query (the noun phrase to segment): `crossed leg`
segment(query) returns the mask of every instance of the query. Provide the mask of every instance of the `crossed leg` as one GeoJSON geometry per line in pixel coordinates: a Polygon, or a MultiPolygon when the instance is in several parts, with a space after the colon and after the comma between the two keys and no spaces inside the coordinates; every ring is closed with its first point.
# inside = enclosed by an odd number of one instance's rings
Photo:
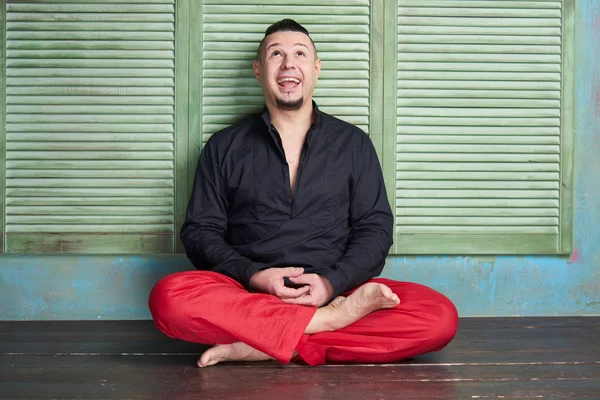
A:
{"type": "Polygon", "coordinates": [[[168,336],[199,343],[217,345],[203,354],[197,364],[205,366],[228,360],[261,360],[273,358],[286,364],[296,353],[310,365],[317,365],[332,361],[388,362],[442,349],[455,335],[457,324],[457,313],[451,302],[441,294],[422,285],[376,278],[320,309],[286,304],[274,296],[248,292],[237,282],[218,273],[203,271],[188,271],[167,276],[157,283],[151,293],[149,303],[156,326],[168,336]]]}

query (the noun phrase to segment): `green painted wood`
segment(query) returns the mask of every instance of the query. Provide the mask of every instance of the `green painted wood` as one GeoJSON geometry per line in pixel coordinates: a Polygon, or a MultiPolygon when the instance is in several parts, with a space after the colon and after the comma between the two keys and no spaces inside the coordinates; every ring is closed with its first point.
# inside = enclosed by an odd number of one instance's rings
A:
{"type": "Polygon", "coordinates": [[[172,169],[147,169],[141,170],[133,169],[115,170],[98,168],[91,170],[82,170],[58,169],[54,170],[42,169],[34,169],[16,170],[12,169],[7,172],[7,178],[17,178],[28,177],[34,175],[40,178],[58,178],[62,179],[69,178],[104,178],[107,176],[114,178],[174,178],[174,173],[172,169]]]}
{"type": "Polygon", "coordinates": [[[389,49],[394,49],[397,45],[397,7],[395,1],[384,1],[384,18],[383,22],[384,26],[383,38],[384,46],[383,78],[384,82],[383,127],[385,133],[383,143],[384,148],[383,152],[382,169],[387,189],[387,195],[392,211],[396,208],[396,196],[393,189],[396,178],[396,158],[395,149],[397,145],[395,137],[389,133],[394,131],[396,128],[395,120],[397,108],[397,96],[394,92],[397,79],[395,71],[397,63],[397,52],[389,49]]]}
{"type": "MultiPolygon", "coordinates": [[[[384,44],[384,19],[385,13],[383,1],[378,0],[371,2],[371,19],[370,23],[371,33],[371,39],[368,57],[370,57],[370,74],[368,99],[370,104],[369,111],[370,120],[369,135],[381,164],[383,165],[384,161],[384,140],[385,136],[384,129],[384,106],[385,102],[384,93],[384,44]]],[[[344,91],[344,89],[338,89],[338,91],[344,91]]],[[[326,99],[321,99],[322,103],[326,99]]],[[[325,55],[320,54],[321,58],[325,55]]],[[[386,186],[390,182],[386,182],[386,186]]]]}
{"type": "Polygon", "coordinates": [[[549,209],[554,208],[558,209],[559,205],[558,199],[483,199],[479,198],[471,199],[464,199],[424,198],[399,198],[396,203],[398,207],[398,212],[400,212],[400,207],[410,208],[419,207],[438,207],[442,208],[447,207],[467,207],[475,212],[479,208],[491,209],[494,208],[545,208],[549,209]]]}
{"type": "MultiPolygon", "coordinates": [[[[173,234],[174,232],[172,220],[159,224],[138,224],[134,221],[129,223],[125,223],[118,221],[114,224],[103,223],[101,218],[93,223],[89,220],[89,216],[88,219],[82,219],[78,221],[71,221],[71,224],[66,223],[62,224],[53,219],[49,225],[37,223],[27,224],[20,223],[10,227],[7,222],[8,230],[6,234],[7,238],[7,244],[10,243],[8,239],[12,234],[21,233],[41,234],[44,233],[57,233],[72,234],[75,232],[82,234],[97,234],[102,233],[107,235],[127,233],[130,234],[137,234],[144,231],[144,235],[157,234],[173,234]]],[[[17,250],[7,245],[7,253],[16,253],[17,250]]],[[[130,248],[127,254],[133,250],[130,248]]],[[[134,246],[136,253],[138,249],[134,246]]],[[[173,241],[172,237],[168,240],[173,241]]],[[[48,216],[45,220],[49,220],[48,216]]]]}
{"type": "Polygon", "coordinates": [[[50,234],[14,233],[6,237],[7,247],[14,253],[22,254],[33,253],[86,254],[122,254],[130,252],[133,247],[137,253],[146,254],[173,253],[172,234],[155,234],[149,235],[127,234],[67,234],[50,234]]]}
{"type": "MultiPolygon", "coordinates": [[[[175,139],[175,172],[176,176],[175,183],[175,206],[174,210],[175,224],[175,231],[178,232],[185,219],[187,204],[189,200],[190,189],[188,171],[188,166],[190,162],[188,158],[189,134],[189,72],[190,68],[188,50],[189,52],[190,27],[195,21],[190,20],[189,1],[177,1],[176,6],[176,23],[175,73],[176,103],[175,128],[176,132],[175,139]]],[[[173,239],[174,247],[179,253],[182,249],[182,243],[176,234],[173,239]]]]}
{"type": "Polygon", "coordinates": [[[117,170],[134,170],[147,169],[161,171],[170,171],[170,177],[173,173],[173,162],[168,160],[101,160],[95,160],[89,161],[85,154],[82,156],[86,159],[65,160],[61,159],[53,160],[41,160],[35,159],[29,160],[25,159],[15,160],[7,160],[6,165],[7,169],[13,169],[17,170],[26,169],[62,170],[68,170],[73,171],[82,170],[101,169],[110,170],[117,174],[121,173],[117,170]]]}
{"type": "Polygon", "coordinates": [[[97,13],[168,13],[172,13],[172,7],[168,3],[172,4],[172,1],[165,4],[79,4],[75,3],[67,4],[37,3],[11,3],[7,4],[7,10],[12,13],[18,13],[22,12],[33,13],[97,13]]]}
{"type": "Polygon", "coordinates": [[[466,207],[462,208],[458,207],[454,208],[430,207],[397,207],[397,215],[401,217],[410,216],[422,216],[435,217],[460,216],[465,217],[469,216],[480,217],[504,216],[511,217],[559,217],[558,208],[550,209],[552,208],[474,208],[466,207]]]}
{"type": "Polygon", "coordinates": [[[178,108],[186,82],[175,88],[176,75],[187,76],[187,58],[175,59],[175,8],[172,1],[154,2],[130,2],[74,1],[64,5],[59,2],[14,2],[7,3],[6,74],[7,93],[6,120],[6,250],[11,253],[66,252],[131,253],[173,251],[175,226],[175,174],[177,126],[187,117],[187,105],[178,108]]]}
{"type": "Polygon", "coordinates": [[[5,106],[6,100],[6,78],[5,74],[6,70],[5,44],[6,32],[6,11],[4,3],[0,3],[0,21],[2,21],[0,28],[0,254],[5,253],[5,242],[4,238],[5,224],[5,200],[6,202],[5,185],[6,156],[5,154],[6,132],[6,110],[5,106]]]}
{"type": "MultiPolygon", "coordinates": [[[[203,32],[205,28],[205,20],[207,16],[203,14],[204,0],[198,0],[196,1],[191,1],[189,9],[190,20],[195,22],[190,24],[189,33],[189,48],[188,59],[191,66],[189,73],[189,82],[190,82],[188,95],[189,119],[189,130],[192,134],[188,135],[188,182],[189,192],[191,192],[197,164],[203,144],[203,129],[210,129],[203,126],[203,119],[202,110],[204,98],[204,91],[207,87],[206,82],[203,78],[204,70],[202,64],[206,44],[203,39],[203,32]]],[[[184,251],[182,243],[177,240],[177,249],[179,253],[184,251]]],[[[236,87],[237,90],[246,85],[240,83],[236,87]]],[[[231,87],[231,85],[220,85],[223,87],[231,87]]],[[[209,130],[213,132],[219,129],[209,130]]],[[[232,50],[229,46],[227,50],[232,50]]],[[[213,93],[215,96],[219,93],[213,93]]],[[[217,49],[222,50],[222,47],[217,49]]]]}
{"type": "Polygon", "coordinates": [[[89,21],[79,22],[63,22],[59,24],[51,22],[7,22],[7,30],[24,31],[97,31],[149,31],[153,32],[164,31],[173,31],[173,22],[133,22],[129,21],[123,22],[96,22],[92,13],[89,21]]]}
{"type": "Polygon", "coordinates": [[[575,112],[574,87],[575,29],[574,25],[576,0],[564,0],[564,9],[563,18],[564,36],[563,40],[565,44],[563,53],[562,68],[563,72],[562,83],[563,87],[562,96],[561,167],[561,175],[560,179],[561,191],[561,213],[560,218],[561,224],[559,244],[559,252],[563,254],[571,254],[573,247],[573,230],[574,186],[574,116],[575,112]]]}
{"type": "Polygon", "coordinates": [[[509,180],[425,180],[415,180],[397,179],[397,190],[406,189],[503,189],[512,190],[521,189],[544,190],[559,190],[559,183],[553,180],[540,181],[530,180],[523,180],[519,181],[509,180]]]}
{"type": "Polygon", "coordinates": [[[476,233],[468,228],[466,232],[460,233],[456,232],[446,235],[420,233],[408,235],[399,235],[396,247],[407,249],[405,254],[418,255],[430,253],[433,246],[441,254],[452,255],[456,254],[463,255],[493,254],[497,255],[508,254],[556,254],[556,248],[553,242],[556,235],[552,234],[538,234],[527,236],[527,242],[523,240],[523,234],[487,234],[476,233]]]}
{"type": "Polygon", "coordinates": [[[486,199],[490,198],[503,199],[519,198],[530,199],[559,199],[559,190],[536,190],[504,189],[496,189],[492,190],[484,187],[485,190],[477,190],[476,188],[460,189],[450,188],[426,189],[401,189],[397,190],[397,195],[398,199],[407,198],[420,198],[425,199],[429,198],[468,199],[486,199]]]}
{"type": "Polygon", "coordinates": [[[92,197],[94,198],[83,197],[15,197],[7,199],[7,204],[14,206],[15,213],[19,211],[19,207],[36,206],[36,210],[51,210],[55,207],[60,207],[69,206],[69,210],[77,210],[83,207],[96,207],[109,206],[116,211],[116,209],[121,210],[128,206],[134,206],[140,209],[153,209],[153,206],[174,206],[173,198],[167,197],[148,197],[144,198],[130,197],[92,197]],[[119,207],[114,205],[119,203],[119,207]]]}
{"type": "MultiPolygon", "coordinates": [[[[174,40],[173,32],[165,31],[159,31],[155,32],[149,31],[79,31],[75,32],[67,31],[10,31],[7,36],[8,39],[17,40],[161,40],[165,41],[174,40]]],[[[74,4],[70,3],[69,7],[74,4]]]]}
{"type": "Polygon", "coordinates": [[[370,79],[377,79],[378,72],[371,70],[374,61],[369,60],[373,37],[369,23],[380,24],[378,17],[371,15],[371,8],[368,0],[341,0],[325,5],[319,0],[281,2],[276,5],[262,2],[234,2],[204,1],[202,7],[202,88],[210,91],[210,96],[203,97],[202,114],[202,142],[206,142],[212,133],[233,123],[245,115],[262,110],[264,99],[252,70],[252,65],[259,42],[263,39],[265,29],[271,24],[282,18],[293,18],[307,27],[316,45],[319,57],[322,61],[322,70],[314,97],[320,108],[324,111],[359,126],[370,135],[370,113],[374,110],[371,104],[370,79]],[[231,79],[235,79],[237,93],[231,93],[231,79]],[[252,94],[240,96],[240,91],[252,94]],[[343,92],[352,88],[355,92],[343,92]]]}

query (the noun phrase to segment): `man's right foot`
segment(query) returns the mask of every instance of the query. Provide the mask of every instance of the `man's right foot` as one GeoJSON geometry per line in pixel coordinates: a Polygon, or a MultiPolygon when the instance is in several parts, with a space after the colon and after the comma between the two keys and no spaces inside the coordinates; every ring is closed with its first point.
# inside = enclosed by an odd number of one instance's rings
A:
{"type": "Polygon", "coordinates": [[[312,334],[325,331],[334,331],[345,327],[359,320],[372,312],[382,309],[388,309],[393,308],[400,304],[398,296],[387,286],[379,283],[369,282],[360,287],[348,297],[339,297],[335,299],[328,305],[317,310],[314,317],[309,324],[305,332],[307,334],[312,334]]]}

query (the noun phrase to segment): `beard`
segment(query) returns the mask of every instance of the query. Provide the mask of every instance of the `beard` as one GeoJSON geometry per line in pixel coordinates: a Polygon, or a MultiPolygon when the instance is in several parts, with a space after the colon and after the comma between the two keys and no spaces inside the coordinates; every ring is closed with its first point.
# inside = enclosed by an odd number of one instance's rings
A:
{"type": "Polygon", "coordinates": [[[295,111],[300,109],[303,104],[303,97],[298,98],[300,99],[294,100],[285,100],[278,98],[276,98],[276,104],[279,109],[286,111],[295,111]]]}

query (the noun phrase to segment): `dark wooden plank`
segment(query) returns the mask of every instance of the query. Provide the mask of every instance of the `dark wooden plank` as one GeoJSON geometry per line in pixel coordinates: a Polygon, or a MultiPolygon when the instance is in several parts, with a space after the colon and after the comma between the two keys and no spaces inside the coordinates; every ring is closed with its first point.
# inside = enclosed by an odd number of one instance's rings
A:
{"type": "Polygon", "coordinates": [[[243,382],[234,374],[229,374],[228,379],[215,379],[203,370],[196,370],[192,373],[173,376],[168,380],[147,372],[140,377],[131,376],[131,383],[120,384],[98,377],[95,370],[89,370],[88,381],[82,383],[60,382],[61,376],[56,376],[54,382],[20,382],[0,383],[0,398],[102,398],[107,399],[128,398],[217,399],[255,400],[288,399],[326,399],[330,400],[379,399],[423,399],[442,398],[447,399],[470,398],[549,398],[572,398],[577,399],[595,397],[600,391],[600,380],[531,380],[509,381],[438,381],[424,380],[372,382],[365,379],[351,381],[345,379],[345,368],[339,368],[340,378],[333,381],[321,376],[322,369],[311,369],[311,376],[304,381],[284,381],[253,379],[243,382]]]}
{"type": "Polygon", "coordinates": [[[166,379],[179,375],[202,374],[211,380],[221,380],[225,385],[233,375],[238,380],[244,381],[256,379],[281,382],[308,382],[313,378],[315,373],[327,381],[362,381],[374,382],[397,381],[440,381],[444,380],[471,381],[500,381],[541,379],[546,380],[600,380],[600,363],[556,365],[552,364],[498,365],[473,366],[469,365],[423,365],[405,364],[383,365],[348,365],[325,366],[313,368],[297,364],[283,366],[276,363],[224,363],[214,367],[202,369],[196,367],[197,357],[193,356],[3,356],[0,360],[0,374],[3,380],[13,382],[26,382],[51,383],[55,379],[62,382],[81,383],[88,381],[89,370],[93,370],[97,379],[104,379],[114,383],[133,384],[140,378],[139,384],[145,383],[147,379],[144,375],[149,374],[166,379]]]}

